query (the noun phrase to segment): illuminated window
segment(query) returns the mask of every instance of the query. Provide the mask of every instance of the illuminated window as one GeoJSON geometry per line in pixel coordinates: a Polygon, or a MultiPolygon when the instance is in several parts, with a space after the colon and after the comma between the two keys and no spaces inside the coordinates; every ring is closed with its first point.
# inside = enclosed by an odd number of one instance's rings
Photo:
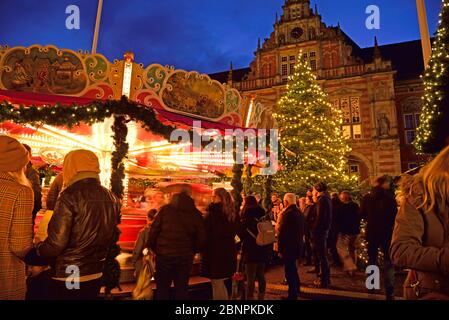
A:
{"type": "Polygon", "coordinates": [[[349,103],[349,99],[345,98],[343,99],[341,99],[340,106],[342,112],[343,118],[343,122],[346,123],[351,123],[351,112],[349,103]]]}
{"type": "Polygon", "coordinates": [[[287,64],[283,64],[282,67],[282,76],[287,76],[288,74],[288,66],[287,64]]]}
{"type": "Polygon", "coordinates": [[[420,123],[420,115],[421,114],[417,113],[415,115],[415,123],[416,127],[419,127],[420,123]]]}
{"type": "Polygon", "coordinates": [[[361,139],[362,137],[362,133],[361,126],[360,124],[358,125],[354,125],[352,126],[353,132],[353,139],[361,139]]]}
{"type": "Polygon", "coordinates": [[[342,113],[342,119],[344,124],[342,128],[344,136],[351,139],[362,139],[362,128],[361,124],[360,103],[360,99],[356,97],[351,97],[349,98],[334,99],[333,104],[335,109],[340,109],[342,113]]]}
{"type": "Polygon", "coordinates": [[[350,139],[351,137],[351,126],[347,125],[343,125],[345,126],[342,126],[342,130],[343,134],[344,137],[350,139]]]}
{"type": "Polygon", "coordinates": [[[317,69],[317,65],[316,60],[311,60],[310,63],[311,69],[314,71],[318,70],[317,69]]]}
{"type": "Polygon", "coordinates": [[[349,164],[349,173],[352,174],[358,174],[360,171],[359,165],[355,164],[351,164],[350,166],[349,164]]]}
{"type": "Polygon", "coordinates": [[[414,129],[415,127],[414,115],[412,114],[405,114],[404,117],[405,129],[414,129]]]}
{"type": "Polygon", "coordinates": [[[293,8],[291,12],[291,14],[292,18],[296,18],[297,14],[297,12],[296,8],[293,8]]]}
{"type": "Polygon", "coordinates": [[[404,120],[405,136],[405,140],[406,144],[412,144],[416,137],[416,129],[419,125],[420,118],[420,114],[418,113],[411,113],[409,114],[404,114],[404,120]]]}
{"type": "Polygon", "coordinates": [[[415,130],[406,130],[405,133],[405,140],[406,144],[412,144],[416,137],[416,133],[415,130]]]}
{"type": "Polygon", "coordinates": [[[353,123],[359,123],[360,121],[360,109],[359,98],[351,98],[350,100],[351,104],[351,108],[352,120],[353,123]]]}
{"type": "Polygon", "coordinates": [[[290,74],[293,74],[295,70],[295,64],[293,63],[291,64],[290,65],[290,74]]]}

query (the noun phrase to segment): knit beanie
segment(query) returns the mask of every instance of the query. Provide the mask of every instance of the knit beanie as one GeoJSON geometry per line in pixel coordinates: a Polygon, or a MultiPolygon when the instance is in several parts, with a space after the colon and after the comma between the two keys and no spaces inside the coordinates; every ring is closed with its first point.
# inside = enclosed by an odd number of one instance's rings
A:
{"type": "Polygon", "coordinates": [[[29,161],[29,153],[21,143],[17,140],[11,137],[4,135],[0,135],[0,172],[15,172],[19,170],[27,165],[29,161]]]}

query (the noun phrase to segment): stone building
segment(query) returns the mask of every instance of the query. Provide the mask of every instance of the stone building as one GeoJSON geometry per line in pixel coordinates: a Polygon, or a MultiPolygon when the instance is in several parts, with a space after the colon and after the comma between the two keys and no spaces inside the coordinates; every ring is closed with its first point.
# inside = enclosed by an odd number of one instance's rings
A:
{"type": "Polygon", "coordinates": [[[227,83],[240,91],[243,96],[253,101],[246,113],[248,126],[267,128],[275,126],[272,115],[277,102],[285,91],[288,77],[293,71],[298,55],[302,52],[303,58],[308,60],[320,83],[328,95],[331,103],[342,109],[344,119],[343,132],[349,139],[352,149],[348,170],[359,173],[362,180],[373,180],[382,174],[397,175],[420,164],[425,159],[416,155],[411,144],[415,136],[415,130],[419,120],[423,87],[420,75],[423,70],[422,50],[420,41],[415,41],[379,46],[375,38],[373,47],[361,48],[344,32],[340,26],[334,27],[325,25],[316,7],[312,10],[309,0],[286,0],[280,17],[276,16],[273,33],[262,42],[259,40],[254,59],[248,68],[227,71],[210,75],[213,79],[227,83]]]}

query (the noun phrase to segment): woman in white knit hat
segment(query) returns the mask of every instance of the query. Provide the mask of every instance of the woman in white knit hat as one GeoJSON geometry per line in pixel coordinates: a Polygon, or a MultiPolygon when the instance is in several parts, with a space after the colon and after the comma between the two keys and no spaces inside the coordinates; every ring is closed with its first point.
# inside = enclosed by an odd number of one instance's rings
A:
{"type": "Polygon", "coordinates": [[[8,136],[0,136],[0,300],[24,300],[26,291],[25,270],[26,266],[22,260],[33,245],[32,240],[33,235],[32,228],[33,192],[29,182],[25,176],[25,169],[29,160],[29,156],[27,151],[20,142],[15,139],[8,136]]]}

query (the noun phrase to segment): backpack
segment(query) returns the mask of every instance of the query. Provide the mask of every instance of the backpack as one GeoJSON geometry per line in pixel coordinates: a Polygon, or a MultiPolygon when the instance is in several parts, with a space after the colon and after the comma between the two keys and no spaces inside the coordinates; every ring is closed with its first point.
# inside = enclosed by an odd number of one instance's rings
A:
{"type": "Polygon", "coordinates": [[[256,240],[256,244],[260,246],[266,246],[271,245],[276,242],[275,229],[270,220],[264,220],[264,216],[261,220],[255,220],[258,222],[257,227],[258,233],[256,237],[248,228],[247,230],[250,235],[256,240]]]}

